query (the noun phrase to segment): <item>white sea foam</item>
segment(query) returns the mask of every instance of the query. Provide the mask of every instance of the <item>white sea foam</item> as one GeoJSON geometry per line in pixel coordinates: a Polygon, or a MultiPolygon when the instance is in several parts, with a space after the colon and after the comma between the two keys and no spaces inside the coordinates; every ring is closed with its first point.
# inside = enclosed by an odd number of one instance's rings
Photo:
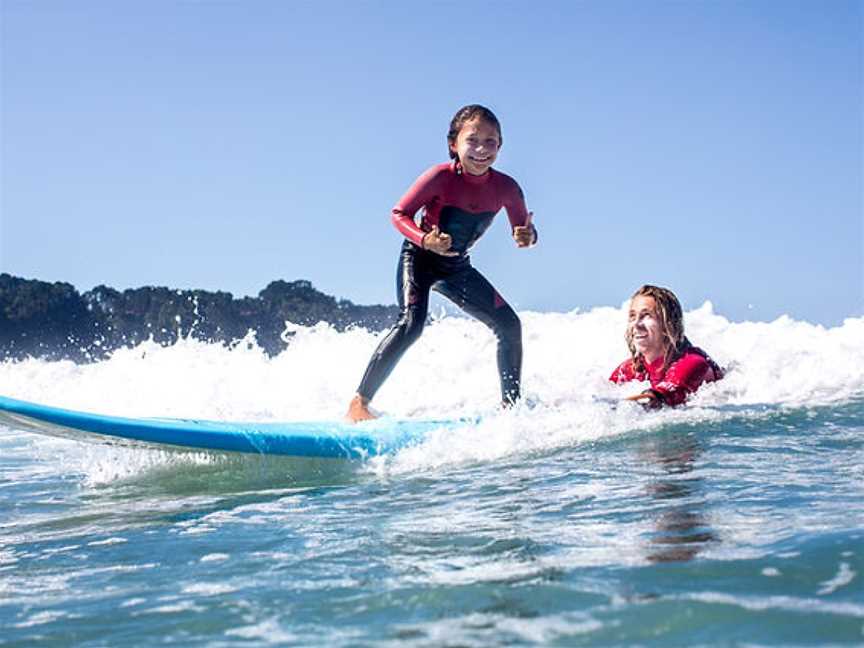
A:
{"type": "MultiPolygon", "coordinates": [[[[405,450],[395,458],[369,464],[376,470],[399,471],[456,463],[488,460],[515,453],[526,453],[662,426],[672,421],[689,422],[721,419],[751,407],[755,416],[761,406],[820,406],[864,396],[864,317],[848,319],[839,327],[828,328],[783,317],[771,322],[730,322],[706,304],[686,314],[687,336],[729,370],[724,381],[704,387],[685,409],[647,415],[633,404],[612,404],[640,388],[633,385],[616,387],[606,381],[613,368],[627,356],[623,338],[626,309],[606,307],[567,313],[522,313],[525,355],[523,378],[526,403],[509,412],[496,411],[499,396],[494,337],[481,323],[461,317],[443,316],[430,323],[420,341],[410,349],[375,399],[375,408],[395,417],[440,418],[483,416],[481,423],[457,431],[442,429],[421,446],[405,450]]],[[[354,329],[341,333],[324,323],[309,328],[289,325],[294,335],[291,345],[271,359],[249,338],[230,348],[186,338],[167,348],[151,343],[116,351],[108,360],[88,365],[38,360],[0,363],[0,394],[61,407],[118,415],[266,421],[341,418],[370,356],[383,334],[354,329]]],[[[63,451],[67,467],[76,466],[94,482],[110,481],[172,461],[211,462],[206,456],[178,459],[169,453],[91,446],[78,455],[63,451]]],[[[57,443],[67,449],[71,442],[47,440],[43,451],[59,455],[57,443]]]]}
{"type": "Polygon", "coordinates": [[[839,568],[838,573],[829,580],[821,584],[822,586],[818,592],[819,595],[824,596],[830,594],[854,581],[857,575],[855,571],[850,567],[849,563],[841,562],[839,568]]]}

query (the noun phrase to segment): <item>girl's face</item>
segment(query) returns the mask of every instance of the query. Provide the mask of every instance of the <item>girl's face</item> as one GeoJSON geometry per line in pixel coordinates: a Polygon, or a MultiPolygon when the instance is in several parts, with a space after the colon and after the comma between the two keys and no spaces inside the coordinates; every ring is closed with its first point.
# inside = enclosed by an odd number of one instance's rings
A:
{"type": "Polygon", "coordinates": [[[455,142],[450,144],[450,148],[458,157],[464,170],[471,175],[482,175],[486,173],[495,161],[500,147],[500,137],[495,127],[479,117],[475,117],[464,124],[458,134],[455,142]]]}
{"type": "Polygon", "coordinates": [[[649,364],[664,354],[664,339],[660,319],[657,312],[656,302],[653,297],[642,295],[632,298],[629,311],[628,332],[636,349],[649,364]]]}

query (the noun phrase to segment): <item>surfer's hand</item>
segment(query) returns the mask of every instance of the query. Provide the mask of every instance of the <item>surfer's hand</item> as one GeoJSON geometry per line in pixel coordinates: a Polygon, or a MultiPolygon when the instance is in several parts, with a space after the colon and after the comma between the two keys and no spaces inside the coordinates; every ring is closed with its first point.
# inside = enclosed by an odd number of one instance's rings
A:
{"type": "Polygon", "coordinates": [[[642,392],[625,398],[625,400],[634,401],[638,403],[647,409],[656,409],[662,407],[663,402],[655,391],[651,390],[646,390],[642,392]]]}
{"type": "Polygon", "coordinates": [[[425,234],[422,240],[422,247],[424,249],[443,256],[458,256],[457,252],[451,250],[452,239],[449,234],[441,232],[436,224],[433,229],[425,234]]]}
{"type": "Polygon", "coordinates": [[[513,230],[513,237],[518,247],[522,248],[531,247],[536,241],[536,231],[533,225],[527,226],[516,226],[513,230]]]}
{"type": "Polygon", "coordinates": [[[529,212],[528,218],[523,226],[514,226],[512,234],[514,239],[518,247],[523,248],[530,247],[536,243],[537,239],[537,232],[532,222],[533,218],[533,212],[529,212]]]}

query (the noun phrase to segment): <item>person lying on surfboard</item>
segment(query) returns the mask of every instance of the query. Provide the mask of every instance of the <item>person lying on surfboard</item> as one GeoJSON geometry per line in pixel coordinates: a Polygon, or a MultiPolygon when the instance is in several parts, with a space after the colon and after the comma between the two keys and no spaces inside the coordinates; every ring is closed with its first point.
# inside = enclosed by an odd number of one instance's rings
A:
{"type": "Polygon", "coordinates": [[[627,398],[638,402],[649,408],[657,408],[665,405],[676,406],[681,404],[704,383],[722,379],[724,372],[703,350],[692,345],[684,334],[683,313],[680,303],[674,294],[668,289],[645,284],[631,296],[625,337],[631,356],[617,367],[610,376],[610,381],[619,384],[635,381],[650,381],[651,388],[627,398]]]}
{"type": "Polygon", "coordinates": [[[515,312],[485,277],[471,265],[469,251],[490,225],[495,215],[503,206],[506,210],[516,245],[523,249],[537,243],[537,233],[525,204],[523,193],[514,179],[492,168],[502,144],[501,124],[491,110],[479,105],[469,105],[460,109],[452,119],[447,137],[450,162],[433,166],[420,176],[392,210],[392,222],[404,238],[397,267],[397,297],[400,313],[398,320],[381,342],[371,358],[356,394],[350,403],[346,418],[354,422],[374,418],[369,403],[407,349],[419,338],[425,323],[431,290],[436,290],[492,329],[498,340],[497,358],[503,404],[508,407],[520,397],[522,353],[521,323],[515,312]],[[419,225],[414,216],[423,209],[419,225]]]}

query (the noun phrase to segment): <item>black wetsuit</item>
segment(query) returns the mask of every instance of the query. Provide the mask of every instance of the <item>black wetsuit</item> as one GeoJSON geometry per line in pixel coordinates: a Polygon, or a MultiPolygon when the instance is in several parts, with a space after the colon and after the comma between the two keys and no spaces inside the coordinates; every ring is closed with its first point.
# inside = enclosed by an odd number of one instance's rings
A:
{"type": "Polygon", "coordinates": [[[490,225],[496,213],[505,206],[512,226],[528,224],[528,217],[521,191],[515,181],[493,169],[483,176],[471,176],[463,173],[456,163],[434,166],[418,179],[393,210],[393,223],[406,237],[401,250],[397,272],[397,297],[400,310],[400,319],[381,342],[371,359],[358,389],[360,396],[371,400],[404,353],[420,336],[427,318],[430,290],[436,290],[492,329],[498,340],[497,357],[503,403],[511,403],[519,398],[522,357],[521,324],[517,315],[495,289],[471,264],[468,254],[471,247],[490,225]],[[452,237],[452,248],[459,256],[447,257],[422,249],[422,236],[435,225],[452,237]],[[421,207],[425,210],[419,227],[414,221],[414,216],[421,207]]]}

